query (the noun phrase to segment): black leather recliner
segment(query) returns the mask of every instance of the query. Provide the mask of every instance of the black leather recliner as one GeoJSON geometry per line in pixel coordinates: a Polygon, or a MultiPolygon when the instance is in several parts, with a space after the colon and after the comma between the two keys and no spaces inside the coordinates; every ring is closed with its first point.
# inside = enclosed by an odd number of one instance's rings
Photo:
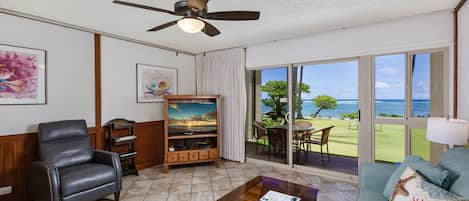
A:
{"type": "Polygon", "coordinates": [[[94,201],[105,197],[114,193],[115,200],[119,200],[120,191],[122,187],[122,173],[120,161],[118,154],[110,152],[93,150],[90,143],[86,123],[84,120],[69,120],[39,124],[38,138],[40,155],[40,161],[33,162],[30,170],[29,183],[29,193],[32,200],[37,201],[94,201]]]}

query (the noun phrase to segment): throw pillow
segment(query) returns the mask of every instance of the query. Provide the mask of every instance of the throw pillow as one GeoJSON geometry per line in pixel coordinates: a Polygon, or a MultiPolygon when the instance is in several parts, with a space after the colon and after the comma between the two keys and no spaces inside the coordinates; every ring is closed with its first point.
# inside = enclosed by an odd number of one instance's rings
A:
{"type": "Polygon", "coordinates": [[[448,189],[450,185],[448,176],[448,172],[440,167],[436,167],[431,164],[420,157],[416,156],[409,156],[391,176],[388,181],[385,187],[383,194],[386,199],[389,200],[398,182],[400,177],[404,171],[407,167],[411,167],[413,169],[421,175],[427,180],[432,183],[443,188],[444,189],[448,189]]]}
{"type": "Polygon", "coordinates": [[[391,201],[462,201],[462,199],[456,195],[441,188],[427,181],[420,175],[416,171],[409,167],[407,167],[402,174],[399,181],[394,190],[392,196],[391,201]]]}

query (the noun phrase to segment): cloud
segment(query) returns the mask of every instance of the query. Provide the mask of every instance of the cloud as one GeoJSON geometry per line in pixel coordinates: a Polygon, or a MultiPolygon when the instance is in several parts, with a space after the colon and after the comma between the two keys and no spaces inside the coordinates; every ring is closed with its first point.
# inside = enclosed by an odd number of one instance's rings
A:
{"type": "Polygon", "coordinates": [[[380,74],[387,75],[396,75],[400,73],[400,69],[391,67],[383,67],[378,70],[378,71],[380,74]]]}
{"type": "Polygon", "coordinates": [[[391,85],[385,82],[376,82],[375,87],[377,89],[386,89],[391,88],[391,85]]]}
{"type": "Polygon", "coordinates": [[[428,91],[429,89],[429,83],[422,81],[421,81],[417,83],[417,85],[421,90],[428,91]]]}

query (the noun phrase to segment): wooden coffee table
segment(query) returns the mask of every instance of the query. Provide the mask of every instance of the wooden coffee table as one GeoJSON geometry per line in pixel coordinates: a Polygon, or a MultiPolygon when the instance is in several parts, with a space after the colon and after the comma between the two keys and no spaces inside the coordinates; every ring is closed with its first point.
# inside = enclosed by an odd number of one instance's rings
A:
{"type": "Polygon", "coordinates": [[[301,201],[316,201],[319,190],[305,186],[276,179],[267,177],[260,176],[251,180],[222,197],[217,201],[257,201],[270,190],[276,191],[282,193],[294,196],[301,198],[301,201]]]}

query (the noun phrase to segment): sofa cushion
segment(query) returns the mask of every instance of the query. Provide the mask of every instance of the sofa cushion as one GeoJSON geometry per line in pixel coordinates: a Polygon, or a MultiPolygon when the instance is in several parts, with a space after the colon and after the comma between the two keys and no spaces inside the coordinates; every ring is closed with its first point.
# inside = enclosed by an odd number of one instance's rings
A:
{"type": "Polygon", "coordinates": [[[450,189],[450,191],[459,195],[469,200],[469,169],[467,170],[461,174],[460,175],[457,180],[453,183],[450,189]]]}
{"type": "Polygon", "coordinates": [[[453,148],[445,152],[439,165],[443,168],[447,170],[448,170],[449,174],[450,183],[454,183],[462,173],[468,170],[469,164],[469,151],[468,149],[460,148],[453,148]]]}
{"type": "Polygon", "coordinates": [[[394,172],[388,181],[386,185],[385,189],[383,193],[384,197],[389,200],[402,174],[408,166],[415,170],[426,179],[430,182],[445,189],[449,189],[448,171],[445,170],[439,167],[434,166],[420,157],[414,156],[408,156],[398,169],[394,172]]]}
{"type": "Polygon", "coordinates": [[[398,167],[394,165],[378,163],[361,162],[360,164],[359,175],[359,179],[360,189],[366,189],[371,191],[378,192],[382,195],[386,184],[390,177],[398,167]]]}
{"type": "Polygon", "coordinates": [[[365,189],[360,189],[359,196],[357,200],[358,201],[387,201],[387,198],[386,200],[381,192],[378,192],[372,191],[365,189]]]}
{"type": "Polygon", "coordinates": [[[391,201],[407,201],[411,200],[432,201],[459,201],[463,199],[460,197],[427,181],[420,175],[416,171],[409,167],[407,167],[401,176],[397,186],[396,187],[391,198],[391,201]]]}
{"type": "Polygon", "coordinates": [[[116,174],[114,169],[110,166],[100,164],[92,163],[87,163],[81,165],[73,166],[59,169],[59,173],[61,182],[62,195],[66,196],[70,195],[100,186],[105,184],[110,183],[116,180],[116,174]]]}

